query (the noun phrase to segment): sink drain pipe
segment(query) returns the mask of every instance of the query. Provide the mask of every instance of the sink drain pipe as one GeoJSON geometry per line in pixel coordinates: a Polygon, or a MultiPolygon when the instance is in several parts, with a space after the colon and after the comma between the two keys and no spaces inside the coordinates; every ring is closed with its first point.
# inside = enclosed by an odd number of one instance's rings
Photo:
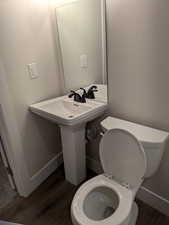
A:
{"type": "Polygon", "coordinates": [[[86,132],[86,136],[85,134],[86,138],[86,141],[87,143],[95,140],[100,137],[104,135],[104,132],[102,130],[100,125],[89,125],[88,127],[87,125],[86,132]]]}

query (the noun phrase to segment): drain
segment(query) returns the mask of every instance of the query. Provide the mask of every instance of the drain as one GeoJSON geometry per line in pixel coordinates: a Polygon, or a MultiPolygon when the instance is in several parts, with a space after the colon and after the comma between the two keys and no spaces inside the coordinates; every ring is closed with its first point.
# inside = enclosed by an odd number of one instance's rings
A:
{"type": "Polygon", "coordinates": [[[71,115],[67,117],[72,118],[75,116],[71,115]]]}
{"type": "Polygon", "coordinates": [[[109,206],[107,208],[106,206],[104,213],[103,214],[104,218],[106,218],[112,215],[115,211],[113,207],[109,206]]]}

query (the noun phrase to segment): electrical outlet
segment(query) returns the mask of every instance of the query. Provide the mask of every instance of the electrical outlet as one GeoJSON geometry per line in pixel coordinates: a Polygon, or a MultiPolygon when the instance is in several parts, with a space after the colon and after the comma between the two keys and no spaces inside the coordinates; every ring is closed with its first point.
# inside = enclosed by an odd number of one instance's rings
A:
{"type": "Polygon", "coordinates": [[[39,74],[37,68],[37,63],[30,63],[32,64],[28,64],[27,67],[28,72],[30,77],[30,79],[35,79],[39,77],[39,74]]]}
{"type": "Polygon", "coordinates": [[[84,54],[80,56],[80,66],[82,69],[86,69],[88,66],[88,56],[85,54],[84,54]]]}

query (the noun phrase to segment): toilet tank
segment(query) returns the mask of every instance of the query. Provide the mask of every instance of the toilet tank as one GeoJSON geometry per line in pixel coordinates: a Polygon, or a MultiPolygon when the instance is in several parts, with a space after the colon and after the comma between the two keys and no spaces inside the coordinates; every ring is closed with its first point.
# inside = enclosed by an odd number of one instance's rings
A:
{"type": "Polygon", "coordinates": [[[145,178],[151,177],[157,170],[160,164],[161,160],[163,154],[166,141],[169,136],[169,133],[167,132],[155,129],[145,126],[130,122],[116,118],[112,117],[107,117],[106,119],[101,122],[101,124],[103,132],[106,132],[107,130],[114,129],[119,128],[117,129],[122,129],[126,130],[131,133],[141,142],[145,152],[147,159],[147,170],[145,176],[145,178]]]}

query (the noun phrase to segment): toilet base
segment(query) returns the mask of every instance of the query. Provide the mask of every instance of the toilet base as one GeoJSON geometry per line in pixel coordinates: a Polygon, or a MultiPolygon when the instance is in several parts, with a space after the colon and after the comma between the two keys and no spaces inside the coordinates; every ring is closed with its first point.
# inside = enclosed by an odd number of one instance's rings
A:
{"type": "Polygon", "coordinates": [[[135,201],[133,204],[133,205],[131,213],[131,219],[129,225],[135,225],[137,220],[138,214],[138,207],[135,201]]]}

